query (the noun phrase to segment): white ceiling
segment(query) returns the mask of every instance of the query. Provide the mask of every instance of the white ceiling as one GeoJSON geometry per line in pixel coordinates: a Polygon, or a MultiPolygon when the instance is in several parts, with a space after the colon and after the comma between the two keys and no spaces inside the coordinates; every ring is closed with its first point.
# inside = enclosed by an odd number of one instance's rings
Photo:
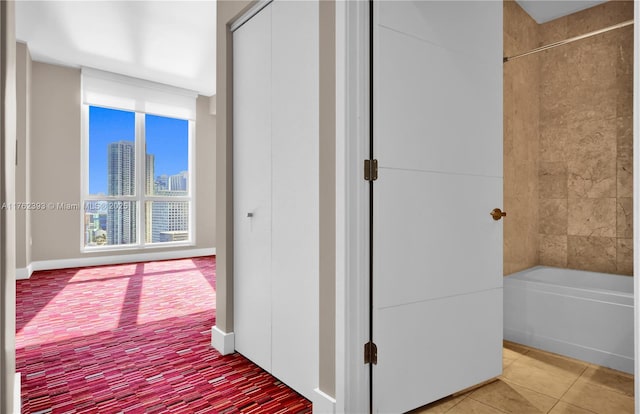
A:
{"type": "Polygon", "coordinates": [[[516,0],[519,5],[538,23],[544,23],[594,6],[601,3],[603,3],[607,0],[592,1],[574,0],[554,1],[556,0],[516,0]]]}
{"type": "MultiPolygon", "coordinates": [[[[19,40],[27,43],[34,60],[77,67],[85,66],[189,89],[207,96],[215,95],[216,59],[216,1],[176,1],[154,0],[132,1],[107,1],[87,0],[65,1],[58,0],[38,1],[18,0],[16,6],[16,35],[19,40]]],[[[532,18],[541,23],[594,6],[605,1],[566,0],[562,1],[540,0],[516,0],[532,18]]]]}
{"type": "Polygon", "coordinates": [[[85,66],[189,89],[207,96],[215,94],[216,62],[216,1],[97,1],[93,0],[73,1],[29,1],[23,0],[16,3],[16,35],[18,40],[28,43],[33,60],[77,67],[85,66]]]}

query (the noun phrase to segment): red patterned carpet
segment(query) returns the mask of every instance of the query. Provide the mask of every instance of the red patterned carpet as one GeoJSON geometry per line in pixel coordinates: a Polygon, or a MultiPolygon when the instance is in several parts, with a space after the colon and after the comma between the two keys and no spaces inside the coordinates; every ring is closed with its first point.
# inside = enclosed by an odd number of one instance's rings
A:
{"type": "Polygon", "coordinates": [[[22,375],[23,413],[311,413],[311,403],[239,354],[222,356],[210,346],[210,329],[215,323],[215,257],[35,272],[30,279],[17,282],[17,369],[22,375]]]}

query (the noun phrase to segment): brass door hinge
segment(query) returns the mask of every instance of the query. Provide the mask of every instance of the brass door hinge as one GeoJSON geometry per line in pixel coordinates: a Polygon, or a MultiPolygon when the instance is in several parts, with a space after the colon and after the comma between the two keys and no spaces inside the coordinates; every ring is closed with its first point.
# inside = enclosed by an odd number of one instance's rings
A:
{"type": "Polygon", "coordinates": [[[368,160],[364,160],[364,177],[366,181],[373,181],[377,180],[378,176],[378,162],[375,158],[371,160],[367,159],[368,160]]]}
{"type": "Polygon", "coordinates": [[[372,342],[367,342],[369,343],[364,344],[364,363],[367,364],[372,364],[377,365],[377,348],[376,344],[372,342]]]}

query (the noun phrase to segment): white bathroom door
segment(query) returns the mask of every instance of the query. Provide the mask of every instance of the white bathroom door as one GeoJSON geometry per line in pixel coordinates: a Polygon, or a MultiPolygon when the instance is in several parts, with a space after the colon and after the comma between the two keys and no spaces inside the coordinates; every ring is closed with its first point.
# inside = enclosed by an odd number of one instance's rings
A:
{"type": "Polygon", "coordinates": [[[271,371],[272,294],[271,257],[271,109],[271,8],[267,7],[233,33],[233,147],[234,259],[234,329],[236,350],[266,370],[271,371]]]}
{"type": "Polygon", "coordinates": [[[502,221],[494,221],[489,212],[502,206],[502,3],[491,1],[373,1],[373,44],[373,150],[379,165],[379,178],[374,182],[373,225],[373,341],[377,346],[377,364],[373,366],[373,407],[375,412],[398,413],[413,409],[499,375],[502,367],[502,221]]]}

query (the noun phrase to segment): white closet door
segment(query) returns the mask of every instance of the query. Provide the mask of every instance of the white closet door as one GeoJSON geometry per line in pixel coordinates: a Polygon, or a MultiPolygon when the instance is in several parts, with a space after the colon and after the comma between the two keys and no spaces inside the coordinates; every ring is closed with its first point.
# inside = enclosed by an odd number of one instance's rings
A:
{"type": "Polygon", "coordinates": [[[314,1],[274,1],[234,32],[234,302],[236,349],[310,400],[317,385],[318,367],[318,335],[319,167],[318,116],[319,96],[318,3],[314,1]]]}
{"type": "Polygon", "coordinates": [[[375,1],[374,9],[374,153],[379,162],[379,178],[374,184],[374,320],[373,339],[378,348],[378,362],[373,371],[374,407],[376,412],[397,413],[408,411],[500,374],[502,345],[502,221],[494,221],[490,215],[491,210],[502,205],[502,3],[487,1],[375,1]]]}
{"type": "Polygon", "coordinates": [[[234,50],[233,103],[234,115],[233,126],[234,222],[234,325],[236,350],[266,370],[271,370],[272,289],[271,256],[271,34],[271,10],[267,7],[233,33],[234,50]]]}
{"type": "Polygon", "coordinates": [[[318,45],[318,3],[314,1],[274,1],[272,5],[272,109],[272,160],[273,230],[272,234],[273,318],[272,366],[274,375],[309,399],[312,398],[312,390],[317,387],[318,359],[318,313],[319,189],[318,160],[319,156],[318,129],[319,92],[318,87],[319,54],[318,45]]]}

